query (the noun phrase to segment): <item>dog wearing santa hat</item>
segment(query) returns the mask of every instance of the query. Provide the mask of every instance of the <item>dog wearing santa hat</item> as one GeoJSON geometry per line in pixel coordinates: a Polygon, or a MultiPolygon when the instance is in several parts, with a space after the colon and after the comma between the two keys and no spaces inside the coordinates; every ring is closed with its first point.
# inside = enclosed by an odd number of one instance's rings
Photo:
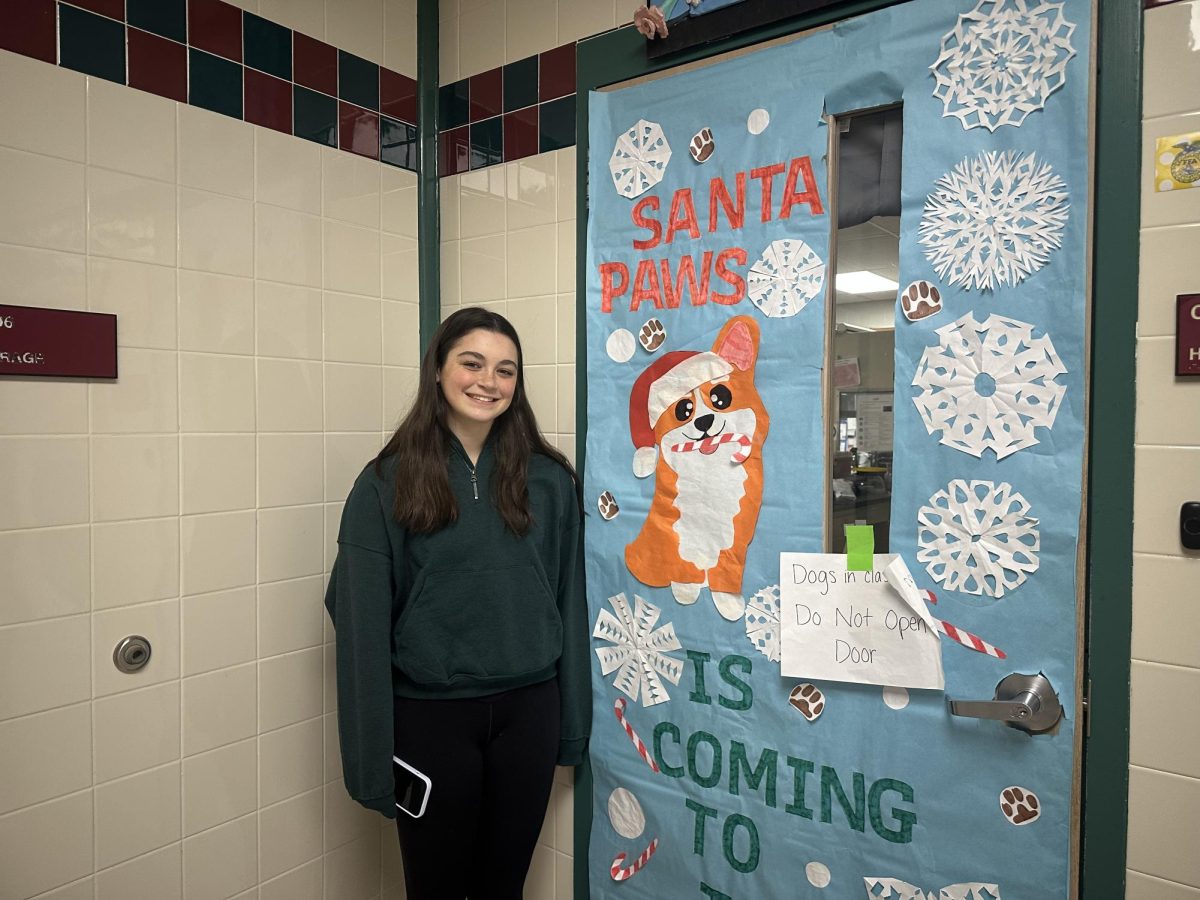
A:
{"type": "Polygon", "coordinates": [[[742,582],[747,548],[754,535],[763,491],[762,447],[768,433],[769,419],[753,380],[760,339],[758,324],[747,315],[731,318],[720,331],[710,351],[674,351],[665,354],[644,370],[635,382],[630,399],[630,429],[635,448],[634,473],[639,477],[655,476],[655,490],[650,510],[637,538],[626,547],[625,558],[631,574],[646,585],[671,588],[674,598],[682,604],[695,603],[703,586],[708,586],[719,614],[732,622],[744,613],[742,582]]]}

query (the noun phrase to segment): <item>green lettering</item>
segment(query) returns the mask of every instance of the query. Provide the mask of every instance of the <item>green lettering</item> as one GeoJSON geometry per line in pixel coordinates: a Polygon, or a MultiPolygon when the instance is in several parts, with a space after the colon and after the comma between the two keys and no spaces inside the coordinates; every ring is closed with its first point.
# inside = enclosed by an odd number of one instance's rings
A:
{"type": "Polygon", "coordinates": [[[669,721],[662,721],[655,726],[652,739],[654,755],[661,771],[670,777],[677,778],[682,778],[685,773],[683,766],[672,766],[665,761],[662,750],[662,738],[664,734],[670,734],[677,746],[681,741],[681,733],[679,727],[669,721]]]}
{"type": "Polygon", "coordinates": [[[900,844],[911,843],[913,826],[917,821],[916,810],[900,809],[893,806],[890,811],[891,816],[900,824],[899,830],[892,830],[885,825],[881,810],[882,795],[889,790],[899,794],[902,802],[913,804],[914,796],[913,788],[904,782],[889,778],[884,778],[875,782],[871,787],[868,800],[871,826],[877,835],[890,842],[900,844]]]}
{"type": "Polygon", "coordinates": [[[693,663],[694,681],[695,687],[689,694],[689,699],[693,702],[708,705],[712,703],[712,698],[705,690],[705,665],[711,658],[710,654],[700,651],[686,650],[687,658],[693,663]]]}
{"type": "Polygon", "coordinates": [[[720,780],[722,768],[722,751],[720,742],[715,736],[703,731],[697,731],[690,736],[687,747],[688,755],[688,775],[701,787],[710,788],[715,786],[720,780]],[[699,773],[697,765],[697,751],[701,743],[707,744],[711,749],[712,756],[710,773],[702,778],[699,773]]]}
{"type": "Polygon", "coordinates": [[[744,815],[733,813],[726,819],[723,830],[723,849],[726,860],[731,867],[740,873],[745,874],[753,872],[758,866],[760,857],[760,845],[758,831],[753,821],[744,815]],[[737,827],[743,828],[746,832],[748,840],[749,850],[747,858],[743,860],[738,859],[734,850],[734,840],[737,827]]]}
{"type": "Polygon", "coordinates": [[[720,705],[730,710],[743,711],[750,709],[753,702],[753,691],[749,683],[733,673],[734,667],[741,668],[747,677],[752,671],[752,661],[744,656],[733,655],[722,658],[719,666],[719,672],[722,679],[730,686],[739,691],[740,699],[731,700],[722,695],[718,698],[720,705]]]}
{"type": "Polygon", "coordinates": [[[718,810],[703,805],[689,798],[685,800],[686,807],[695,813],[694,836],[694,854],[703,856],[704,850],[704,832],[705,820],[710,817],[715,819],[718,810]]]}
{"type": "Polygon", "coordinates": [[[712,887],[701,881],[700,889],[705,896],[711,898],[714,900],[733,900],[730,896],[712,887]]]}
{"type": "Polygon", "coordinates": [[[835,770],[831,767],[822,765],[821,770],[821,821],[828,824],[832,822],[832,795],[836,793],[839,804],[846,815],[848,823],[853,830],[865,833],[865,779],[862,773],[853,773],[854,804],[852,805],[844,790],[835,770]]]}
{"type": "Polygon", "coordinates": [[[787,756],[786,763],[793,771],[793,802],[785,805],[785,812],[811,820],[814,814],[812,809],[806,805],[804,797],[806,776],[814,771],[815,765],[812,761],[787,756]]]}
{"type": "Polygon", "coordinates": [[[738,741],[730,741],[730,771],[729,792],[734,795],[740,795],[740,787],[741,773],[745,772],[746,782],[751,790],[758,791],[765,778],[766,782],[764,801],[768,807],[776,808],[777,804],[776,792],[778,751],[771,749],[763,749],[757,765],[751,770],[745,745],[738,741]]]}

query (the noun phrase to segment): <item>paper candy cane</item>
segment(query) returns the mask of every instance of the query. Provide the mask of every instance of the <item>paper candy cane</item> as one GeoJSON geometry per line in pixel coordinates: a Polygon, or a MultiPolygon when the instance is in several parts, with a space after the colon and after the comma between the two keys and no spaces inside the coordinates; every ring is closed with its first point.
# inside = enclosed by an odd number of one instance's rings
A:
{"type": "Polygon", "coordinates": [[[626,880],[643,868],[656,851],[658,844],[658,839],[654,838],[632,864],[627,867],[622,866],[626,858],[626,853],[619,853],[615,856],[610,868],[611,879],[618,882],[626,880]]]}
{"type": "MultiPolygon", "coordinates": [[[[978,637],[977,635],[959,628],[948,622],[935,618],[940,631],[953,640],[965,647],[998,659],[1005,659],[1006,655],[1003,651],[978,637]]],[[[936,605],[937,601],[936,595],[931,591],[922,589],[921,594],[930,604],[936,605]]]]}
{"type": "Polygon", "coordinates": [[[671,446],[670,451],[675,452],[688,452],[696,450],[706,454],[711,454],[720,446],[727,443],[735,443],[739,446],[730,459],[736,463],[743,463],[748,457],[751,445],[751,441],[748,435],[735,433],[724,433],[714,437],[706,437],[699,441],[689,441],[671,446]]]}
{"type": "Polygon", "coordinates": [[[656,774],[660,773],[660,768],[649,752],[646,746],[626,719],[624,713],[627,701],[623,698],[617,698],[614,705],[614,713],[618,721],[642,758],[656,774]]]}

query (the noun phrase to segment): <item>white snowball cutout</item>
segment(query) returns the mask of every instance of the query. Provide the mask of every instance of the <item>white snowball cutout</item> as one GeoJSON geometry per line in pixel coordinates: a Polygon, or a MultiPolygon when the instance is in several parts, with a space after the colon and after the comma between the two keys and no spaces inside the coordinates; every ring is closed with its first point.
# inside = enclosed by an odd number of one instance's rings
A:
{"type": "Polygon", "coordinates": [[[608,813],[611,824],[616,832],[627,839],[634,839],[640,836],[645,828],[645,816],[638,800],[631,792],[624,788],[618,787],[610,795],[608,802],[608,813]]]}
{"type": "Polygon", "coordinates": [[[606,344],[606,351],[610,358],[619,363],[628,362],[633,356],[637,346],[636,338],[628,329],[616,329],[608,338],[606,344]]]}
{"type": "Polygon", "coordinates": [[[810,884],[818,888],[824,888],[830,884],[831,880],[831,875],[830,871],[826,865],[818,861],[814,861],[807,864],[805,868],[805,873],[810,884]]]}
{"type": "Polygon", "coordinates": [[[747,128],[750,134],[755,135],[761,134],[768,126],[770,122],[770,116],[768,111],[763,108],[755,108],[749,115],[747,121],[747,128]]]}
{"type": "Polygon", "coordinates": [[[890,708],[897,710],[905,708],[909,702],[909,692],[904,687],[889,687],[883,687],[882,694],[883,702],[890,708]]]}

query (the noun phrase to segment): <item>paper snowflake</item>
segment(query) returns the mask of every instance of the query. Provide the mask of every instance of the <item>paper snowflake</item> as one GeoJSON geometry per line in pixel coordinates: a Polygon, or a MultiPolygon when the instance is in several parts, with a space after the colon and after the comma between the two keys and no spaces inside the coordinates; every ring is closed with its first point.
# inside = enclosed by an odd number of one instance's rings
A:
{"type": "Polygon", "coordinates": [[[864,877],[868,898],[884,900],[1001,900],[998,884],[980,883],[960,883],[946,886],[937,891],[924,892],[922,889],[902,880],[893,878],[864,877]]]}
{"type": "Polygon", "coordinates": [[[940,276],[967,288],[991,289],[999,285],[1015,285],[1045,265],[1052,250],[1059,248],[1069,209],[1065,184],[1046,163],[1038,161],[1033,153],[1021,155],[1014,151],[986,152],[961,162],[936,182],[934,191],[927,197],[918,233],[925,255],[940,276]]]}
{"type": "Polygon", "coordinates": [[[768,317],[789,317],[796,314],[821,292],[824,284],[825,264],[807,243],[799,239],[785,239],[772,242],[750,269],[747,277],[749,298],[768,317]]]}
{"type": "Polygon", "coordinates": [[[637,197],[661,181],[672,154],[670,146],[660,125],[643,119],[618,137],[609,160],[609,167],[617,192],[627,198],[637,197]]]}
{"type": "Polygon", "coordinates": [[[773,662],[780,662],[779,619],[780,592],[778,585],[771,585],[755,593],[747,602],[747,607],[744,614],[747,637],[757,650],[773,662]]]}
{"type": "Polygon", "coordinates": [[[1038,567],[1039,533],[1038,520],[1028,515],[1030,504],[1010,484],[956,479],[934,495],[918,514],[918,561],[924,563],[930,576],[948,590],[998,598],[1021,585],[1038,567]]]}
{"type": "Polygon", "coordinates": [[[592,636],[615,645],[596,649],[603,676],[618,670],[614,686],[635,702],[640,696],[643,708],[670,700],[663,678],[678,685],[683,669],[683,661],[668,655],[669,651],[682,649],[671,623],[655,628],[661,613],[659,608],[634,595],[635,609],[631,610],[624,592],[608,599],[616,615],[605,609],[600,609],[592,636]]]}
{"type": "Polygon", "coordinates": [[[1052,427],[1067,388],[1054,380],[1067,371],[1056,354],[1049,335],[1034,339],[1032,325],[992,314],[981,325],[971,313],[936,331],[941,339],[940,347],[926,347],[911,385],[923,389],[913,400],[929,433],[941,432],[940,443],[981,458],[985,449],[991,448],[1000,459],[1039,442],[1034,429],[1052,427]]]}
{"type": "Polygon", "coordinates": [[[1075,26],[1062,17],[1062,4],[1035,0],[980,0],[973,11],[959,16],[955,29],[942,38],[940,55],[931,67],[936,81],[934,96],[943,101],[945,115],[959,118],[964,128],[986,127],[990,132],[1003,125],[1020,126],[1029,114],[1043,107],[1049,95],[1064,85],[1067,62],[1076,54],[1070,41],[1075,26]]]}

